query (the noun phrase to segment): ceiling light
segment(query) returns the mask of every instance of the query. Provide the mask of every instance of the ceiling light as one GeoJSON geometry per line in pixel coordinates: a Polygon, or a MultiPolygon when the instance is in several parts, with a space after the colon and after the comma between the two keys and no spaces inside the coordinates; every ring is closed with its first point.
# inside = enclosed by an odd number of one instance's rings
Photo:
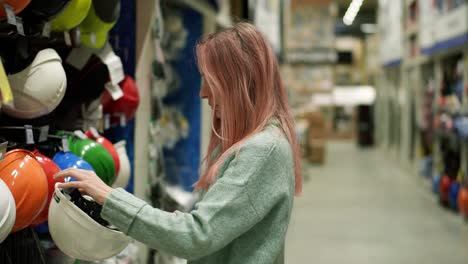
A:
{"type": "Polygon", "coordinates": [[[353,0],[350,4],[343,18],[343,23],[348,26],[350,26],[353,22],[360,9],[361,5],[362,7],[363,0],[353,0]]]}

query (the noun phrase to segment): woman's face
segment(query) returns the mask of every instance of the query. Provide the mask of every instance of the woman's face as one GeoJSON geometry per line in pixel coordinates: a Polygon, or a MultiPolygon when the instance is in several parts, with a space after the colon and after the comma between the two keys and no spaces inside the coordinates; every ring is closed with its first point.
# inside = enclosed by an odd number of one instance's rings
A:
{"type": "Polygon", "coordinates": [[[203,99],[207,99],[210,106],[215,113],[216,118],[220,119],[221,117],[220,107],[219,104],[213,105],[214,103],[213,96],[208,86],[208,83],[203,79],[202,85],[200,93],[200,97],[203,99]]]}

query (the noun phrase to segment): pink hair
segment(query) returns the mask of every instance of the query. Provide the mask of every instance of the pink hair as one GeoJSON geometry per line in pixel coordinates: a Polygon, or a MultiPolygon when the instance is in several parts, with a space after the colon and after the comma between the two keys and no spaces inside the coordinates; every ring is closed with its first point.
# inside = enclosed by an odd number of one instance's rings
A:
{"type": "Polygon", "coordinates": [[[271,118],[277,118],[291,146],[295,165],[295,194],[300,194],[302,190],[301,160],[294,128],[294,120],[288,102],[287,94],[281,79],[279,67],[275,55],[264,37],[253,25],[246,23],[238,23],[233,27],[226,30],[209,35],[198,44],[196,48],[199,69],[202,74],[214,101],[213,105],[221,105],[222,119],[216,119],[213,110],[212,132],[208,148],[208,155],[202,160],[205,170],[195,184],[195,188],[205,190],[215,181],[218,170],[227,156],[234,150],[238,151],[243,142],[256,133],[261,132],[271,118]],[[217,151],[217,156],[211,156],[217,151]]]}

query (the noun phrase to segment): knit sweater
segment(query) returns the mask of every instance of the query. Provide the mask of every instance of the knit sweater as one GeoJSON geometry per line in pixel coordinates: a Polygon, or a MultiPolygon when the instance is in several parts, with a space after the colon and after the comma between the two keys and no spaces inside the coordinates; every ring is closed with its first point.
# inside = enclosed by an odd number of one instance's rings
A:
{"type": "Polygon", "coordinates": [[[131,237],[151,247],[188,260],[188,263],[219,264],[279,264],[284,263],[285,238],[292,209],[294,194],[294,166],[290,144],[279,127],[275,124],[266,127],[263,131],[252,136],[242,145],[238,154],[232,153],[225,161],[218,172],[217,179],[205,193],[190,213],[176,212],[166,212],[155,208],[120,188],[113,190],[106,200],[101,213],[102,217],[131,237]]]}

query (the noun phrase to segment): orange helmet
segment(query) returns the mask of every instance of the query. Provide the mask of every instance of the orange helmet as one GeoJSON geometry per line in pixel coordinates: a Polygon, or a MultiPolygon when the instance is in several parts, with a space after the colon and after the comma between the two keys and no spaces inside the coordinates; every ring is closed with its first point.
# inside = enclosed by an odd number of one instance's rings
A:
{"type": "Polygon", "coordinates": [[[47,202],[48,190],[47,178],[40,164],[36,159],[33,153],[20,149],[16,149],[6,153],[4,160],[0,162],[0,177],[7,185],[11,191],[15,200],[16,206],[16,221],[14,226],[12,232],[16,232],[29,226],[40,213],[43,209],[47,202]]]}
{"type": "Polygon", "coordinates": [[[33,152],[38,162],[39,162],[47,177],[48,187],[48,196],[47,200],[46,205],[41,212],[37,218],[33,220],[32,225],[35,226],[47,221],[50,202],[52,198],[55,188],[55,184],[58,182],[64,183],[64,179],[62,178],[58,179],[54,179],[53,176],[61,170],[53,160],[42,154],[37,150],[33,151],[33,152]]]}
{"type": "Polygon", "coordinates": [[[17,14],[23,10],[30,2],[32,0],[6,0],[4,1],[0,1],[0,20],[4,20],[2,19],[6,18],[6,14],[4,6],[4,4],[8,5],[11,7],[12,7],[14,13],[17,14]]]}

